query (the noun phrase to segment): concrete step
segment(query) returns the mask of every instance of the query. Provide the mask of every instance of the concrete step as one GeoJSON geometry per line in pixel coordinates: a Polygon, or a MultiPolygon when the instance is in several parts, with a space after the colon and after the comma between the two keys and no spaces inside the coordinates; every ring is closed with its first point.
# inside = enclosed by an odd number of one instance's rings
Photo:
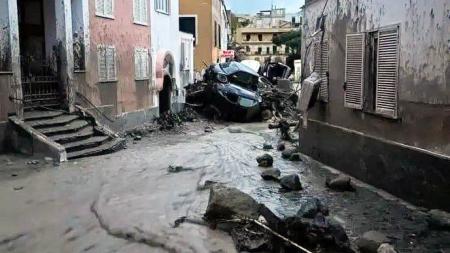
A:
{"type": "Polygon", "coordinates": [[[79,116],[77,115],[61,115],[56,117],[47,119],[37,120],[32,121],[28,122],[27,123],[34,128],[39,129],[39,128],[52,127],[61,126],[66,125],[75,120],[79,118],[79,116]]]}
{"type": "Polygon", "coordinates": [[[30,111],[24,112],[24,117],[25,121],[39,120],[44,119],[48,119],[63,115],[65,113],[61,111],[49,111],[33,110],[35,111],[30,111]]]}
{"type": "Polygon", "coordinates": [[[62,134],[50,136],[51,137],[49,138],[58,143],[63,144],[71,142],[74,142],[89,138],[94,135],[94,130],[93,126],[88,126],[74,133],[62,134]]]}
{"type": "Polygon", "coordinates": [[[50,136],[75,132],[82,129],[87,126],[91,124],[85,120],[76,120],[74,121],[73,121],[68,124],[61,126],[52,127],[39,129],[40,132],[45,135],[50,136]]]}
{"type": "Polygon", "coordinates": [[[123,148],[125,144],[125,140],[121,138],[117,138],[109,141],[100,145],[96,147],[91,148],[73,152],[67,152],[67,158],[69,159],[73,159],[85,157],[90,156],[100,155],[114,152],[118,150],[123,148]]]}
{"type": "Polygon", "coordinates": [[[67,153],[68,152],[73,152],[91,148],[99,146],[106,142],[107,140],[111,140],[109,136],[92,136],[90,138],[74,142],[70,142],[62,145],[66,148],[67,153]]]}

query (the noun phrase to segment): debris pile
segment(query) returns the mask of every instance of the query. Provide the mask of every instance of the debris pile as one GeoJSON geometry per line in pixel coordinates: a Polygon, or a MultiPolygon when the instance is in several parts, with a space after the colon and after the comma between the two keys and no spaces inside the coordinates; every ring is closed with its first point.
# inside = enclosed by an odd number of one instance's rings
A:
{"type": "Polygon", "coordinates": [[[159,125],[159,129],[162,130],[171,130],[177,127],[177,126],[181,126],[184,122],[193,122],[197,120],[198,116],[198,115],[192,108],[188,107],[187,106],[184,110],[178,113],[174,113],[169,111],[160,115],[160,117],[156,119],[156,123],[159,125]]]}

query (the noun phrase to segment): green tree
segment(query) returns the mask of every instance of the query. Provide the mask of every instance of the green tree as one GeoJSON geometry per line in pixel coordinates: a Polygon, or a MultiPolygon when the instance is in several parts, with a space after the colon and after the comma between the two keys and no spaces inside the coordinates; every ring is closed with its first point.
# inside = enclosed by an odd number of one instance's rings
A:
{"type": "Polygon", "coordinates": [[[301,45],[301,30],[297,30],[299,31],[293,31],[281,34],[277,36],[274,36],[272,42],[276,45],[278,46],[285,45],[289,48],[290,48],[292,53],[296,54],[300,53],[301,45]]]}

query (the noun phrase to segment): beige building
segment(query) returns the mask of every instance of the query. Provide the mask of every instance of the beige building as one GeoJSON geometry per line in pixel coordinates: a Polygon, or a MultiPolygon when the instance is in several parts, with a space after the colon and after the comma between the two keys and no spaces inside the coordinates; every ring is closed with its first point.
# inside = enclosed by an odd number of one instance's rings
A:
{"type": "Polygon", "coordinates": [[[236,43],[243,47],[248,59],[256,60],[262,62],[263,62],[268,58],[274,57],[280,59],[284,62],[289,53],[289,48],[283,45],[282,46],[278,46],[272,43],[274,37],[279,36],[284,33],[297,30],[291,22],[286,21],[285,10],[283,9],[273,9],[259,12],[256,16],[247,18],[250,22],[249,26],[237,28],[235,37],[236,43]]]}
{"type": "Polygon", "coordinates": [[[195,70],[199,71],[205,67],[204,63],[209,64],[220,62],[222,51],[227,49],[229,24],[226,8],[223,0],[184,0],[180,2],[180,29],[181,31],[193,34],[195,38],[195,53],[194,62],[195,70]]]}

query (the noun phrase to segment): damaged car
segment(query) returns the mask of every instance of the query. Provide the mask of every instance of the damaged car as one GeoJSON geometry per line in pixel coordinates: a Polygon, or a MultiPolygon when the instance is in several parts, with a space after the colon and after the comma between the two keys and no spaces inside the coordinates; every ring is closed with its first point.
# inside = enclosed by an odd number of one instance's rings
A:
{"type": "Polygon", "coordinates": [[[260,118],[262,98],[259,93],[258,90],[263,81],[261,79],[259,74],[250,68],[237,62],[228,62],[209,66],[205,73],[203,81],[201,85],[195,85],[188,88],[187,103],[194,104],[204,107],[208,114],[216,118],[220,118],[225,120],[238,121],[251,121],[260,118]]]}

